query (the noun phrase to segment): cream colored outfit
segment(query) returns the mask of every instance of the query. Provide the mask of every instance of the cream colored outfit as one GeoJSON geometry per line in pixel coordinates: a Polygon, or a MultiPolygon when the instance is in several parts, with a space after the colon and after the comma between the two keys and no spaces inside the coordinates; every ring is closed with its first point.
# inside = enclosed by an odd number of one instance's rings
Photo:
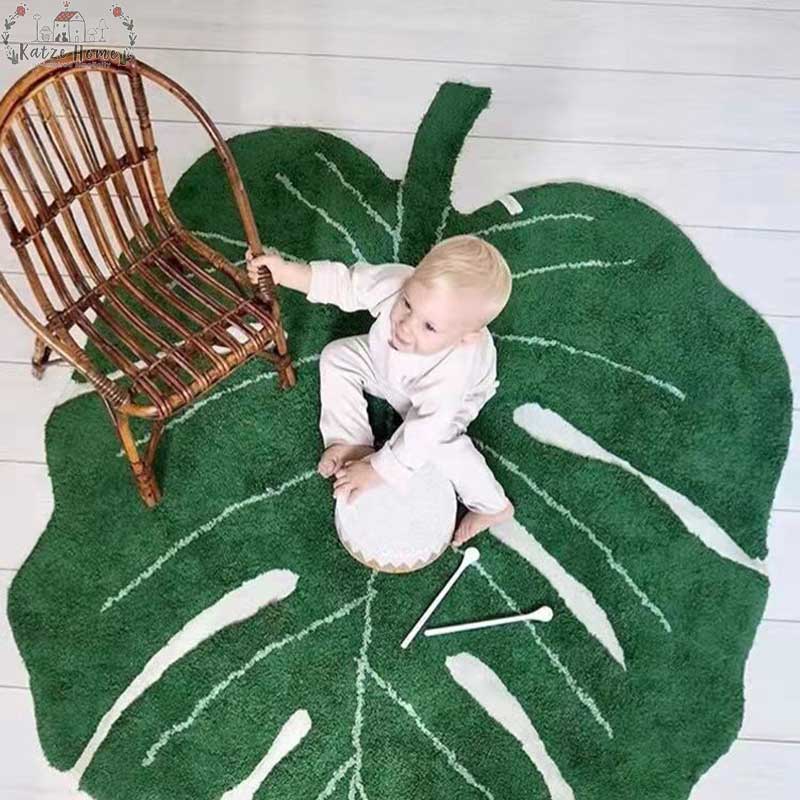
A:
{"type": "Polygon", "coordinates": [[[367,334],[334,340],[325,347],[320,356],[321,432],[325,448],[337,442],[374,445],[363,392],[386,399],[404,420],[384,446],[369,458],[373,467],[384,480],[403,491],[412,472],[430,460],[450,480],[464,505],[470,510],[496,514],[509,501],[482,456],[464,430],[497,390],[495,346],[486,326],[476,343],[456,345],[430,355],[399,352],[389,345],[391,333],[390,311],[405,280],[413,273],[413,267],[402,264],[372,265],[361,261],[350,268],[342,262],[319,260],[310,262],[311,280],[307,298],[310,302],[333,304],[345,311],[368,310],[376,319],[367,334]]]}

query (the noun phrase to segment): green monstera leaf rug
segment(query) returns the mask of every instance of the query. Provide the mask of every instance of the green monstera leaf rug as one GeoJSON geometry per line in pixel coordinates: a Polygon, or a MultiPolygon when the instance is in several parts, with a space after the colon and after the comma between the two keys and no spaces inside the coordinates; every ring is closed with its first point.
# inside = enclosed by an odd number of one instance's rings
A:
{"type": "MultiPolygon", "coordinates": [[[[275,127],[230,140],[265,241],[291,259],[416,263],[436,241],[469,232],[496,244],[515,272],[511,301],[491,327],[497,345],[500,388],[469,430],[517,508],[515,519],[474,539],[481,552],[432,619],[433,625],[475,620],[549,604],[556,614],[548,625],[530,623],[399,643],[462,557],[454,548],[419,573],[375,574],[350,558],[335,537],[331,485],[314,472],[320,450],[318,353],[329,340],[367,330],[367,312],[349,315],[283,290],[282,303],[299,384],[283,392],[265,363],[250,363],[170,423],[156,465],[165,500],[152,511],[140,502],[101,403],[92,392],[77,393],[55,409],[46,427],[47,458],[55,496],[54,516],[9,591],[9,616],[30,676],[42,749],[55,768],[71,771],[82,792],[102,800],[314,799],[679,800],[730,746],[743,718],[743,667],[767,598],[765,534],[772,500],[787,449],[791,402],[788,371],[773,333],[755,312],[722,285],[688,238],[664,216],[637,199],[579,182],[524,188],[466,215],[451,205],[451,178],[465,136],[490,99],[489,89],[450,82],[441,86],[417,133],[405,178],[395,181],[346,140],[312,129],[275,127]]],[[[235,262],[244,259],[243,235],[219,163],[209,151],[180,178],[171,198],[185,223],[235,262]]],[[[384,437],[399,423],[383,401],[372,401],[369,412],[384,437]]]]}

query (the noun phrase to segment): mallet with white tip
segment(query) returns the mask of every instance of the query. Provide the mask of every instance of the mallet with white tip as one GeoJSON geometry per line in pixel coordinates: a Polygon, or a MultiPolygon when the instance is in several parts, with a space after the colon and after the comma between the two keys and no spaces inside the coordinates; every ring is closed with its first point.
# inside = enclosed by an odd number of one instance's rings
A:
{"type": "Polygon", "coordinates": [[[553,617],[552,607],[542,606],[533,611],[522,614],[500,618],[456,624],[427,629],[423,632],[425,636],[434,636],[479,629],[526,621],[539,622],[549,622],[553,617]]]}
{"type": "Polygon", "coordinates": [[[461,562],[450,578],[405,638],[401,644],[401,649],[406,649],[410,644],[447,594],[460,576],[467,567],[479,559],[480,553],[476,547],[468,547],[464,552],[461,562]]]}

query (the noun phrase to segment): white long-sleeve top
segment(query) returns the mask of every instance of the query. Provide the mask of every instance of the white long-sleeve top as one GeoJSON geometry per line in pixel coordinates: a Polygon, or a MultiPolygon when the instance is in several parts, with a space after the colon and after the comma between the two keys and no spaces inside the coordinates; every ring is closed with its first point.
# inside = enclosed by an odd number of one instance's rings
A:
{"type": "Polygon", "coordinates": [[[415,268],[408,265],[393,263],[375,265],[360,261],[349,269],[344,263],[326,260],[310,261],[311,277],[307,298],[310,302],[332,304],[346,311],[368,310],[375,320],[368,333],[368,347],[377,381],[410,401],[410,407],[402,423],[388,442],[369,461],[383,479],[398,486],[403,486],[413,472],[426,462],[432,444],[445,441],[463,431],[478,411],[495,393],[499,384],[496,378],[496,350],[489,329],[484,326],[478,339],[470,344],[457,344],[435,353],[422,355],[397,351],[388,344],[391,334],[390,313],[398,293],[415,268]]]}

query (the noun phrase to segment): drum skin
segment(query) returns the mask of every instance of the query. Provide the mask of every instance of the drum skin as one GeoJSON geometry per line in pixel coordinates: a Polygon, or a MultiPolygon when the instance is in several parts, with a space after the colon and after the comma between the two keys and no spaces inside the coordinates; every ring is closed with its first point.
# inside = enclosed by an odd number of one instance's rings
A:
{"type": "Polygon", "coordinates": [[[452,484],[432,465],[427,464],[414,472],[404,491],[383,483],[368,490],[351,502],[336,499],[335,524],[340,541],[351,556],[366,566],[383,572],[400,573],[415,571],[432,563],[444,552],[451,540],[455,526],[457,502],[452,484]]]}

